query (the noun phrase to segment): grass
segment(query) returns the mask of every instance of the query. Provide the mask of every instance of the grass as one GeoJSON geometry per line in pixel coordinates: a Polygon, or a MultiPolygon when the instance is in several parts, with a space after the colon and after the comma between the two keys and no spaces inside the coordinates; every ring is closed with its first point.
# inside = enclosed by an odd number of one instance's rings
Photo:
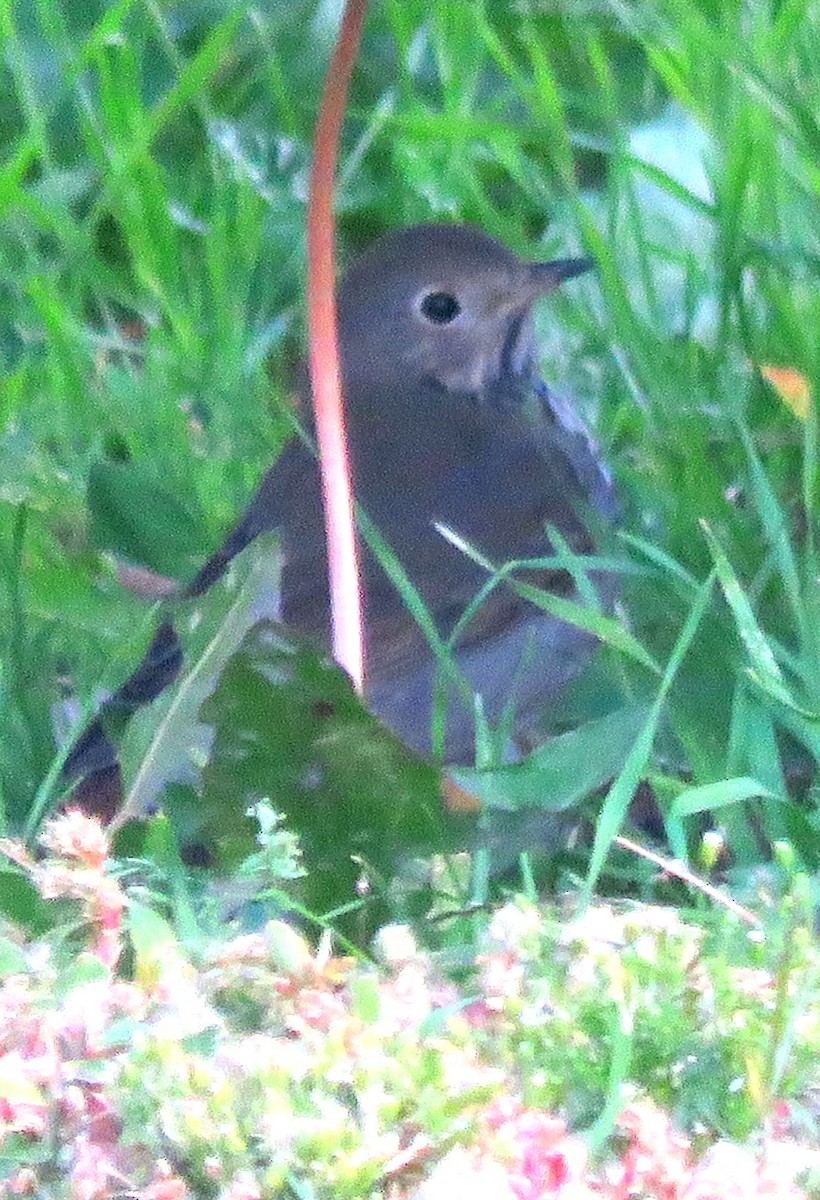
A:
{"type": "MultiPolygon", "coordinates": [[[[664,672],[663,681],[634,654],[610,647],[546,722],[557,733],[633,704],[651,713],[607,797],[593,858],[575,866],[595,881],[638,781],[648,782],[660,803],[675,854],[690,855],[705,811],[721,830],[740,878],[750,878],[772,840],[789,839],[805,868],[816,868],[820,690],[816,540],[817,449],[815,413],[800,419],[761,376],[761,365],[790,367],[816,391],[820,371],[820,198],[816,80],[820,19],[810,3],[678,1],[590,5],[373,2],[354,84],[338,192],[340,243],[348,254],[388,226],[456,217],[477,222],[516,251],[552,255],[594,253],[599,269],[539,313],[544,376],[579,399],[616,477],[624,512],[622,626],[664,672]]],[[[284,436],[276,411],[300,349],[306,168],[322,73],[335,30],[329,6],[306,3],[70,4],[56,0],[0,0],[2,165],[0,169],[0,440],[0,619],[3,806],[8,827],[19,830],[56,755],[51,711],[67,687],[86,712],[98,690],[122,682],[148,637],[154,618],[144,603],[115,585],[111,550],[185,578],[237,513],[284,436]]]]}

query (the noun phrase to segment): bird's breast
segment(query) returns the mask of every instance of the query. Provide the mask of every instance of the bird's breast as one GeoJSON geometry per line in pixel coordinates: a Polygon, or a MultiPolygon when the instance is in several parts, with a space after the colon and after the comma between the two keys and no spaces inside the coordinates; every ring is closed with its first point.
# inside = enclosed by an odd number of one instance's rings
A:
{"type": "Polygon", "coordinates": [[[549,484],[549,467],[534,451],[531,444],[514,444],[478,424],[442,427],[414,428],[414,438],[370,447],[354,464],[355,488],[358,501],[396,553],[411,576],[456,571],[462,576],[474,575],[477,587],[486,575],[438,532],[444,524],[488,557],[502,560],[550,551],[543,529],[544,496],[549,484]]]}

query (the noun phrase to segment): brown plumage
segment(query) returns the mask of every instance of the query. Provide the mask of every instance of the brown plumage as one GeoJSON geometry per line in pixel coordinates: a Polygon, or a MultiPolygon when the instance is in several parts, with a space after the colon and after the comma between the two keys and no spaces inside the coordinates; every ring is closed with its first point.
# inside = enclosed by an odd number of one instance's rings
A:
{"type": "MultiPolygon", "coordinates": [[[[591,265],[587,259],[532,264],[519,259],[494,239],[467,225],[421,225],[393,233],[375,243],[347,272],[337,292],[346,419],[356,499],[396,555],[445,639],[488,575],[440,532],[445,526],[496,563],[552,554],[546,526],[554,527],[575,552],[595,552],[598,533],[616,519],[611,480],[569,404],[552,394],[535,375],[531,311],[534,301],[591,265]]],[[[496,723],[509,700],[515,705],[518,730],[525,731],[563,684],[578,672],[595,645],[591,636],[548,615],[504,585],[495,589],[457,641],[454,657],[468,689],[449,688],[444,760],[468,763],[474,754],[474,709],[466,691],[480,691],[486,717],[496,723]]],[[[281,527],[284,558],[280,615],[287,625],[328,642],[328,608],[324,538],[316,463],[309,449],[295,436],[262,480],[245,513],[185,591],[197,596],[221,575],[233,557],[264,530],[281,527]]],[[[411,746],[429,750],[431,699],[437,667],[427,641],[373,554],[362,554],[368,705],[411,746]]],[[[172,629],[166,626],[119,697],[127,704],[157,694],[178,674],[180,659],[172,629]]],[[[68,779],[111,768],[115,758],[100,725],[88,729],[65,766],[68,779]]],[[[527,581],[572,597],[575,585],[564,571],[527,571],[527,581]]],[[[605,607],[615,591],[613,577],[595,577],[605,607]]]]}

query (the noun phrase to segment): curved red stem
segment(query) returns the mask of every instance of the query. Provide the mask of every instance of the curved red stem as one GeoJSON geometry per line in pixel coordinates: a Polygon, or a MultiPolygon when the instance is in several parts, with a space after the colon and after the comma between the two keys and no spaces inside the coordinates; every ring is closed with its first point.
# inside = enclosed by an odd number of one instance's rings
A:
{"type": "Polygon", "coordinates": [[[334,657],[348,672],[360,692],[364,675],[362,613],[352,496],[341,392],[334,282],[333,188],[336,158],[349,81],[358,47],[367,0],[346,0],[338,39],[327,72],[315,135],[307,218],[309,364],[325,514],[334,657]]]}

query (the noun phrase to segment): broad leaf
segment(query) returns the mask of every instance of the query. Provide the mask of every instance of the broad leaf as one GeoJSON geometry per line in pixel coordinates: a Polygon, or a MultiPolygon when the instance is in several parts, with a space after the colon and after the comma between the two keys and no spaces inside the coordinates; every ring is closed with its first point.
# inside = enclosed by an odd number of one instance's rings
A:
{"type": "Polygon", "coordinates": [[[229,663],[201,715],[216,730],[210,760],[203,773],[202,831],[214,837],[227,864],[246,853],[255,828],[245,810],[263,796],[286,815],[288,826],[301,836],[311,905],[323,908],[356,900],[355,886],[364,862],[378,875],[393,876],[399,863],[448,845],[448,822],[441,803],[439,770],[404,747],[394,735],[369,714],[355,694],[347,676],[314,645],[288,637],[275,622],[263,621],[253,628],[229,663]]]}
{"type": "Polygon", "coordinates": [[[95,547],[113,552],[171,578],[185,578],[190,572],[191,564],[208,549],[202,524],[179,500],[175,494],[158,483],[153,472],[140,464],[103,461],[93,465],[89,474],[87,501],[91,517],[90,537],[95,547]]]}

